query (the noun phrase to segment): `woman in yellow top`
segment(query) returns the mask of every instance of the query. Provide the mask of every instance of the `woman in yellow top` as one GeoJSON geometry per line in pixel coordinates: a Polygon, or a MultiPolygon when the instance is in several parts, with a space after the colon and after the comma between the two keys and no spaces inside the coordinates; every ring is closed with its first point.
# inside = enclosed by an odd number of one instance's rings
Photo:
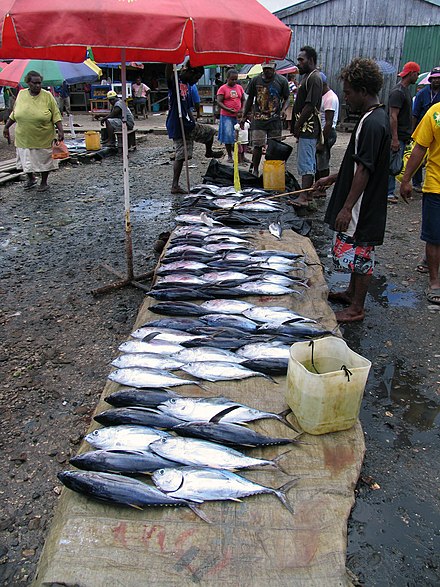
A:
{"type": "Polygon", "coordinates": [[[55,138],[55,126],[58,132],[58,140],[64,140],[64,134],[60,113],[54,97],[51,93],[42,88],[42,77],[38,72],[30,71],[25,78],[25,82],[29,87],[20,91],[18,95],[12,112],[5,125],[3,134],[6,139],[10,140],[9,128],[16,122],[15,141],[18,158],[21,162],[24,172],[28,174],[24,188],[29,189],[37,184],[35,172],[41,173],[41,183],[36,191],[43,192],[49,189],[47,182],[49,172],[58,168],[58,161],[52,158],[52,144],[55,138]]]}

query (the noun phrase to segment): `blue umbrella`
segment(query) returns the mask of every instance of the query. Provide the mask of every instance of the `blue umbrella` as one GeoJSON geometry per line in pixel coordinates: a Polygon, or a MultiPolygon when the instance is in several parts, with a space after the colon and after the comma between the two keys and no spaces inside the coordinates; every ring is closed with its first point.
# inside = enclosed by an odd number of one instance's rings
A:
{"type": "Polygon", "coordinates": [[[380,70],[383,74],[393,74],[397,72],[396,67],[392,64],[386,61],[380,60],[376,60],[376,62],[380,70]]]}

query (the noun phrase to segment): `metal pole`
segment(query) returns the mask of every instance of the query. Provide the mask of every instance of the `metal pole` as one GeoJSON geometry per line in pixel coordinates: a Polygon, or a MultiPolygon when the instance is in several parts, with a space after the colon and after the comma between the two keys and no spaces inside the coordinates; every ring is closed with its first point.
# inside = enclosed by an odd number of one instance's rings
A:
{"type": "Polygon", "coordinates": [[[126,245],[127,278],[128,282],[134,279],[133,262],[132,228],[130,218],[130,198],[129,179],[128,156],[127,112],[126,97],[126,48],[121,48],[121,67],[122,89],[122,143],[123,165],[124,200],[125,241],[126,245]]]}
{"type": "Polygon", "coordinates": [[[177,69],[177,65],[175,63],[173,66],[175,83],[176,91],[176,97],[180,124],[183,141],[184,148],[185,162],[186,173],[187,185],[187,193],[190,194],[190,181],[188,161],[188,155],[186,139],[183,121],[181,104],[180,95],[180,89],[177,69]]]}

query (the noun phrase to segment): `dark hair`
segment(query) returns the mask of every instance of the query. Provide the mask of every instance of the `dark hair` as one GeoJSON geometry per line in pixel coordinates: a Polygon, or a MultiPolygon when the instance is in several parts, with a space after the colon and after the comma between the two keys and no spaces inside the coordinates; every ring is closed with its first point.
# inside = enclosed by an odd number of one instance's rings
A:
{"type": "Polygon", "coordinates": [[[360,91],[364,88],[369,95],[377,95],[383,84],[383,76],[377,64],[374,60],[365,58],[355,58],[349,65],[341,70],[340,79],[348,83],[356,91],[360,91]]]}
{"type": "Polygon", "coordinates": [[[197,75],[201,76],[200,77],[204,75],[204,67],[202,66],[191,67],[189,60],[186,64],[186,69],[193,74],[197,75]]]}
{"type": "Polygon", "coordinates": [[[228,70],[227,69],[226,77],[227,79],[232,75],[238,74],[238,71],[236,69],[232,68],[228,70]]]}
{"type": "Polygon", "coordinates": [[[308,59],[313,59],[313,60],[316,65],[317,61],[317,53],[315,49],[313,47],[309,46],[305,46],[301,48],[300,47],[300,51],[305,53],[308,59]]]}
{"type": "Polygon", "coordinates": [[[24,81],[27,85],[32,77],[37,77],[37,76],[41,78],[41,80],[43,80],[43,76],[39,73],[35,71],[32,70],[28,72],[25,77],[24,80],[24,81]]]}

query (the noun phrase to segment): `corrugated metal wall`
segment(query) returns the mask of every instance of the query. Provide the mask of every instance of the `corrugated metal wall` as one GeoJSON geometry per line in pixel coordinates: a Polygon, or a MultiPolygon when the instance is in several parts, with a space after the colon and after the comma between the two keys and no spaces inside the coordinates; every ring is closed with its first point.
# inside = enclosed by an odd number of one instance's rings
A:
{"type": "Polygon", "coordinates": [[[419,27],[407,27],[402,54],[402,63],[413,60],[420,64],[422,72],[428,71],[437,66],[440,66],[440,25],[435,26],[419,27]]]}
{"type": "Polygon", "coordinates": [[[304,45],[314,46],[318,53],[318,64],[327,75],[331,88],[342,98],[342,88],[338,78],[341,68],[349,64],[354,57],[368,57],[393,63],[397,73],[384,75],[384,86],[380,96],[381,100],[386,103],[391,89],[397,81],[397,74],[402,64],[410,60],[419,61],[423,71],[426,57],[436,54],[437,62],[440,57],[440,27],[435,25],[440,22],[440,7],[421,0],[372,0],[365,2],[350,0],[330,0],[323,2],[305,2],[277,12],[277,17],[293,29],[293,37],[288,57],[295,61],[300,47],[304,45]]]}

